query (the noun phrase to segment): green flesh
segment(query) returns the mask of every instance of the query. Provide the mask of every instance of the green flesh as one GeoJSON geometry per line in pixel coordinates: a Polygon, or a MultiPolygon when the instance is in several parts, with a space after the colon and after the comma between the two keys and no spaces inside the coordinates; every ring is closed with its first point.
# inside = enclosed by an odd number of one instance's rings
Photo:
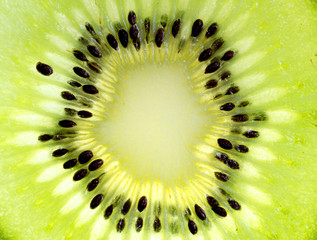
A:
{"type": "Polygon", "coordinates": [[[316,39],[317,25],[316,1],[210,1],[147,1],[87,1],[82,0],[71,4],[66,1],[47,1],[39,3],[30,1],[1,3],[0,56],[1,65],[0,112],[0,169],[2,186],[0,190],[0,239],[268,239],[317,239],[317,183],[316,145],[317,123],[317,43],[316,39]],[[199,54],[221,36],[225,43],[212,57],[222,57],[226,51],[233,50],[236,55],[215,74],[203,74],[210,61],[201,63],[197,61],[199,54]],[[63,169],[63,163],[88,149],[94,152],[94,160],[101,157],[106,164],[80,181],[73,181],[74,172],[89,166],[77,164],[73,169],[63,169]],[[135,11],[140,32],[141,49],[137,52],[130,39],[127,49],[123,48],[118,39],[117,31],[122,28],[129,30],[128,12],[135,11]],[[43,134],[53,134],[64,131],[57,123],[65,119],[73,119],[77,124],[74,134],[68,134],[66,140],[41,142],[37,138],[43,134]],[[99,46],[84,27],[88,22],[93,26],[102,43],[102,58],[98,59],[91,56],[79,38],[84,37],[92,44],[99,46]],[[102,67],[104,73],[98,74],[90,71],[87,64],[73,57],[72,50],[79,50],[102,67]],[[71,79],[86,84],[94,84],[100,92],[96,95],[86,94],[66,83],[71,79]],[[167,15],[167,26],[162,47],[158,48],[155,43],[155,35],[162,17],[167,15]],[[216,141],[220,138],[228,139],[234,146],[245,145],[250,149],[248,153],[222,149],[216,141]],[[214,196],[227,213],[227,217],[219,217],[208,204],[205,195],[214,196]],[[205,84],[209,80],[226,71],[231,71],[229,80],[218,81],[218,87],[206,91],[205,84]],[[94,116],[88,119],[65,115],[64,107],[90,111],[94,116]],[[232,169],[214,157],[222,152],[239,163],[240,169],[232,169]],[[204,29],[198,38],[191,38],[192,23],[198,18],[204,21],[204,29]],[[38,62],[49,64],[55,72],[49,76],[43,76],[35,69],[38,62]],[[77,76],[72,69],[75,65],[89,70],[90,81],[77,76]],[[217,34],[209,39],[204,37],[207,27],[215,21],[219,26],[217,34]],[[105,39],[108,33],[114,34],[119,44],[118,52],[111,48],[105,39]],[[169,31],[177,18],[182,20],[180,31],[175,39],[169,31]],[[91,199],[100,193],[105,197],[97,208],[90,210],[91,199]],[[100,183],[95,191],[86,191],[87,184],[94,178],[100,177],[100,183]],[[61,98],[61,91],[71,91],[79,101],[67,101],[61,98]],[[220,93],[225,93],[231,86],[239,86],[239,93],[214,98],[220,93]],[[148,204],[142,213],[137,210],[139,198],[147,196],[148,204]],[[232,115],[248,114],[249,120],[243,123],[232,121],[232,115]],[[73,150],[62,157],[52,157],[52,152],[60,148],[73,150]],[[151,29],[146,43],[143,22],[149,16],[151,29]],[[196,203],[206,212],[207,220],[201,220],[195,212],[196,203]],[[237,106],[231,111],[222,111],[218,108],[229,101],[237,106]],[[129,198],[132,203],[130,211],[124,216],[120,210],[129,198]],[[228,182],[218,181],[214,172],[226,173],[230,178],[228,182]],[[111,204],[116,205],[109,220],[104,218],[105,209],[111,204]],[[242,134],[249,130],[259,131],[260,137],[247,138],[242,134]],[[195,222],[199,231],[193,235],[188,227],[188,220],[195,222]],[[228,199],[234,199],[242,206],[238,211],[229,206],[228,199]],[[142,217],[144,224],[139,233],[135,226],[138,217],[142,217]],[[125,226],[121,233],[117,231],[119,219],[125,219],[125,226]],[[153,227],[156,218],[160,219],[161,225],[159,232],[153,227]],[[237,107],[246,100],[251,104],[245,107],[237,107]],[[89,103],[92,107],[83,106],[80,102],[89,103]],[[182,37],[187,41],[180,47],[182,37]],[[260,116],[266,116],[260,121],[255,121],[260,116]],[[152,124],[157,127],[150,131],[152,124]],[[188,207],[191,214],[186,213],[188,207]]]}

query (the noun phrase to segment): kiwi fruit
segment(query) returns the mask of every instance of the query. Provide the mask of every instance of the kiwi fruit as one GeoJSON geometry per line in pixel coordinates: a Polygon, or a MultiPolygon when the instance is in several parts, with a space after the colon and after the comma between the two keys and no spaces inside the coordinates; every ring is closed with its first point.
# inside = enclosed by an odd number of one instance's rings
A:
{"type": "Polygon", "coordinates": [[[1,2],[0,93],[1,162],[0,215],[0,239],[7,239],[196,239],[317,239],[317,186],[316,182],[317,172],[317,3],[312,0],[253,1],[249,0],[191,0],[117,0],[42,1],[24,0],[1,2]]]}

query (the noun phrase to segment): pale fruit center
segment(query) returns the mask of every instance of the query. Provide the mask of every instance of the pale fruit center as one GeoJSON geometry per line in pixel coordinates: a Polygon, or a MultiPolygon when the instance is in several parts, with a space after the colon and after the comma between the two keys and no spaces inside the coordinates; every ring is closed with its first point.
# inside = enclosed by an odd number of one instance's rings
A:
{"type": "Polygon", "coordinates": [[[110,146],[109,150],[117,156],[118,161],[127,172],[131,171],[134,175],[145,179],[173,180],[180,180],[193,175],[195,171],[195,165],[196,160],[193,153],[194,147],[203,137],[204,128],[207,124],[209,118],[205,109],[199,102],[190,84],[190,79],[185,62],[177,63],[147,63],[119,71],[119,81],[116,88],[117,92],[114,103],[110,107],[106,120],[98,129],[97,135],[102,142],[110,146]]]}

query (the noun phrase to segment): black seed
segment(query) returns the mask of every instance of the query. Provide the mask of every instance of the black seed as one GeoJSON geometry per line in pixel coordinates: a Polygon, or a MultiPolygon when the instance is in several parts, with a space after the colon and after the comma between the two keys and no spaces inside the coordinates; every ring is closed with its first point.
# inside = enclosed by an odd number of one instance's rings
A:
{"type": "Polygon", "coordinates": [[[60,157],[66,154],[69,150],[64,148],[61,148],[56,150],[52,153],[53,158],[54,157],[60,157]]]}
{"type": "Polygon", "coordinates": [[[137,24],[136,23],[136,16],[135,12],[131,11],[130,11],[128,15],[128,20],[131,25],[137,24]]]}
{"type": "Polygon", "coordinates": [[[240,204],[236,201],[231,199],[228,199],[228,202],[231,208],[235,210],[240,210],[241,208],[240,204]]]}
{"type": "Polygon", "coordinates": [[[235,122],[245,122],[249,120],[249,118],[247,114],[238,114],[231,117],[231,119],[235,122]]]}
{"type": "Polygon", "coordinates": [[[98,185],[99,184],[99,180],[100,179],[96,178],[92,180],[91,180],[87,186],[87,190],[90,191],[94,190],[98,185]]]}
{"type": "Polygon", "coordinates": [[[106,211],[105,209],[105,214],[104,215],[105,219],[108,219],[111,215],[113,211],[113,205],[109,205],[111,206],[107,207],[106,211]]]}
{"type": "Polygon", "coordinates": [[[219,202],[214,198],[210,196],[207,196],[207,201],[210,206],[210,207],[214,207],[219,205],[219,202]]]}
{"type": "Polygon", "coordinates": [[[147,17],[144,21],[144,26],[146,34],[148,34],[150,31],[150,19],[148,18],[147,17]]]}
{"type": "Polygon", "coordinates": [[[239,93],[239,89],[240,90],[238,86],[233,86],[229,88],[228,88],[226,92],[226,95],[233,95],[237,93],[238,91],[239,93]]]}
{"type": "Polygon", "coordinates": [[[136,43],[139,35],[139,31],[137,26],[135,25],[136,26],[132,26],[129,31],[131,39],[132,39],[134,43],[136,43]]]}
{"type": "Polygon", "coordinates": [[[74,67],[73,69],[74,73],[83,78],[88,78],[90,77],[88,73],[89,72],[87,72],[82,68],[78,67],[74,67]]]}
{"type": "Polygon", "coordinates": [[[181,22],[180,19],[176,19],[178,20],[174,21],[172,28],[172,34],[174,38],[176,37],[180,29],[181,22]]]}
{"type": "Polygon", "coordinates": [[[221,194],[226,196],[227,195],[228,195],[226,191],[224,189],[220,188],[219,189],[219,190],[221,194]]]}
{"type": "Polygon", "coordinates": [[[216,72],[220,67],[221,66],[220,62],[216,61],[211,63],[206,67],[205,72],[205,74],[216,72]]]}
{"type": "Polygon", "coordinates": [[[200,19],[198,19],[193,23],[191,36],[194,37],[198,37],[203,29],[203,21],[200,19]]]}
{"type": "Polygon", "coordinates": [[[118,50],[118,43],[116,39],[112,34],[108,34],[107,36],[107,40],[109,44],[113,49],[118,50]]]}
{"type": "Polygon", "coordinates": [[[125,226],[125,220],[124,219],[120,219],[116,227],[117,228],[117,232],[120,232],[118,233],[122,232],[125,226]]]}
{"type": "Polygon", "coordinates": [[[205,88],[208,89],[210,89],[216,87],[218,84],[217,80],[213,79],[210,80],[209,79],[205,85],[205,88]]]}
{"type": "Polygon", "coordinates": [[[212,53],[212,49],[210,48],[206,49],[200,54],[200,55],[198,59],[200,62],[206,61],[207,60],[211,57],[212,53]]]}
{"type": "Polygon", "coordinates": [[[204,211],[199,205],[195,204],[195,211],[197,216],[202,220],[206,220],[206,215],[204,211]]]}
{"type": "Polygon", "coordinates": [[[245,132],[244,131],[243,135],[248,138],[255,138],[259,137],[259,132],[257,131],[249,130],[245,132]]]}
{"type": "Polygon", "coordinates": [[[87,45],[89,44],[88,40],[84,39],[86,38],[80,37],[79,40],[82,44],[87,45]]]}
{"type": "Polygon", "coordinates": [[[234,160],[229,159],[229,160],[224,163],[232,169],[239,169],[239,165],[238,162],[237,162],[234,160]]]}
{"type": "Polygon", "coordinates": [[[63,168],[65,169],[69,169],[74,167],[77,163],[77,159],[71,159],[67,161],[63,164],[63,168]]]}
{"type": "Polygon", "coordinates": [[[220,106],[220,110],[226,111],[230,111],[234,109],[235,107],[235,105],[234,104],[229,102],[230,103],[222,104],[224,105],[220,106]]]}
{"type": "Polygon", "coordinates": [[[85,169],[81,169],[79,170],[74,174],[73,179],[74,181],[78,181],[82,179],[87,175],[88,171],[85,169]]]}
{"type": "Polygon", "coordinates": [[[74,121],[70,120],[61,120],[60,122],[59,120],[59,125],[64,128],[69,128],[73,127],[77,125],[74,121]]]}
{"type": "Polygon", "coordinates": [[[65,113],[70,116],[75,116],[77,112],[75,109],[69,108],[64,108],[65,113]]]}
{"type": "Polygon", "coordinates": [[[90,206],[91,209],[94,209],[99,206],[103,199],[103,195],[101,194],[96,195],[91,201],[90,206]]]}
{"type": "Polygon", "coordinates": [[[230,50],[226,52],[221,59],[221,60],[226,61],[228,61],[233,58],[234,54],[234,52],[230,50]]]}
{"type": "Polygon", "coordinates": [[[190,216],[191,214],[191,210],[188,208],[187,208],[184,213],[185,216],[188,215],[190,216]]]}
{"type": "Polygon", "coordinates": [[[195,222],[191,220],[189,220],[188,223],[188,227],[191,233],[194,235],[198,232],[198,230],[197,226],[195,222]]]}
{"type": "Polygon", "coordinates": [[[84,118],[88,118],[92,117],[92,113],[91,112],[82,110],[83,111],[78,111],[78,113],[77,113],[79,117],[84,118]]]}
{"type": "Polygon", "coordinates": [[[78,59],[82,61],[88,61],[85,55],[85,54],[78,50],[74,50],[73,53],[74,56],[78,59]]]}
{"type": "Polygon", "coordinates": [[[243,153],[247,153],[249,150],[247,146],[243,145],[238,145],[236,146],[235,147],[235,148],[238,152],[243,153]]]}
{"type": "Polygon", "coordinates": [[[87,48],[91,55],[95,57],[100,58],[102,57],[102,55],[98,48],[92,45],[88,45],[87,48]]]}
{"type": "Polygon", "coordinates": [[[167,24],[168,18],[169,17],[165,14],[161,16],[161,21],[160,22],[163,28],[165,28],[167,24]]]}
{"type": "MultiPolygon", "coordinates": [[[[231,75],[231,73],[229,72],[224,72],[221,76],[221,80],[227,80],[231,75]]],[[[228,94],[227,93],[227,95],[228,95],[228,94]]]]}
{"type": "Polygon", "coordinates": [[[160,48],[162,44],[164,39],[164,36],[165,32],[164,34],[164,29],[160,28],[159,30],[158,28],[155,38],[155,42],[157,46],[158,47],[160,48]]]}
{"type": "Polygon", "coordinates": [[[124,204],[121,210],[121,213],[124,215],[126,215],[130,209],[131,207],[132,202],[131,201],[129,198],[124,204]]]}
{"type": "Polygon", "coordinates": [[[211,47],[213,50],[213,52],[215,52],[220,49],[223,44],[224,44],[224,40],[221,38],[217,39],[213,42],[213,43],[211,47]]]}
{"type": "Polygon", "coordinates": [[[53,73],[53,69],[48,65],[40,62],[38,62],[36,66],[37,71],[42,74],[42,75],[47,76],[51,75],[53,73]]]}
{"type": "Polygon", "coordinates": [[[93,161],[89,164],[88,170],[89,168],[89,171],[94,171],[101,167],[103,165],[103,161],[102,159],[98,159],[93,161]]]}
{"type": "Polygon", "coordinates": [[[93,71],[97,73],[101,73],[102,72],[102,68],[95,62],[88,62],[88,67],[93,71]]]}
{"type": "Polygon", "coordinates": [[[153,226],[155,232],[160,232],[161,228],[161,223],[159,219],[159,218],[156,217],[154,221],[153,226]]]}
{"type": "Polygon", "coordinates": [[[53,135],[45,134],[41,135],[38,137],[38,139],[39,141],[44,142],[51,140],[53,137],[53,135]]]}
{"type": "Polygon", "coordinates": [[[136,227],[136,231],[139,232],[140,232],[143,226],[143,219],[140,217],[139,217],[136,222],[136,226],[135,224],[136,227]]]}
{"type": "Polygon", "coordinates": [[[136,49],[136,50],[140,50],[140,41],[138,40],[134,43],[133,44],[136,49]]]}
{"type": "Polygon", "coordinates": [[[221,207],[217,206],[213,206],[212,209],[216,214],[222,217],[226,217],[227,215],[227,213],[225,209],[221,207]]]}
{"type": "Polygon", "coordinates": [[[79,82],[71,80],[70,81],[69,79],[68,84],[74,87],[80,87],[81,85],[79,82]]]}
{"type": "Polygon", "coordinates": [[[245,107],[249,105],[249,102],[248,101],[244,101],[240,103],[238,107],[245,107]]]}
{"type": "Polygon", "coordinates": [[[128,46],[129,38],[127,31],[126,31],[123,29],[119,30],[118,33],[119,39],[123,47],[126,48],[128,46]]]}
{"type": "Polygon", "coordinates": [[[67,91],[63,91],[62,93],[61,91],[61,95],[63,99],[71,101],[74,100],[76,100],[76,97],[71,93],[67,91]]]}
{"type": "Polygon", "coordinates": [[[85,26],[87,31],[93,36],[97,35],[96,34],[95,30],[94,29],[90,23],[86,23],[86,25],[85,26]]]}
{"type": "Polygon", "coordinates": [[[78,159],[79,163],[84,164],[88,162],[93,156],[93,155],[92,151],[88,150],[81,152],[79,156],[78,155],[78,159]]]}
{"type": "Polygon", "coordinates": [[[85,93],[92,94],[97,94],[99,92],[97,88],[95,86],[91,85],[85,85],[83,86],[83,90],[85,93]]]}
{"type": "Polygon", "coordinates": [[[221,172],[215,172],[215,175],[218,180],[225,182],[227,182],[229,179],[228,175],[225,174],[221,172]]]}
{"type": "Polygon", "coordinates": [[[214,24],[211,24],[208,28],[206,32],[206,35],[204,35],[208,38],[215,34],[218,28],[218,24],[216,23],[212,23],[214,24]]]}
{"type": "Polygon", "coordinates": [[[217,141],[219,146],[224,149],[229,150],[233,148],[233,146],[229,140],[221,138],[218,138],[217,141]]]}
{"type": "Polygon", "coordinates": [[[139,201],[138,204],[138,208],[139,212],[141,212],[146,208],[147,204],[147,198],[144,196],[142,196],[139,201]]]}
{"type": "Polygon", "coordinates": [[[217,159],[223,162],[225,162],[229,160],[229,156],[227,154],[223,153],[217,153],[216,156],[217,159]]]}

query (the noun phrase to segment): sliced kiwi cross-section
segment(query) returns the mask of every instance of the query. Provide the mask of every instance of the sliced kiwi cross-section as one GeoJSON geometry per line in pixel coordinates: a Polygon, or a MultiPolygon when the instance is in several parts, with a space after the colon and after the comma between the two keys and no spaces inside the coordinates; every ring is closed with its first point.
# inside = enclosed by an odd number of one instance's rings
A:
{"type": "Polygon", "coordinates": [[[0,116],[1,140],[0,239],[200,239],[316,239],[317,165],[317,96],[317,10],[315,1],[282,0],[278,1],[192,0],[127,0],[30,1],[1,3],[0,92],[0,116]]]}

